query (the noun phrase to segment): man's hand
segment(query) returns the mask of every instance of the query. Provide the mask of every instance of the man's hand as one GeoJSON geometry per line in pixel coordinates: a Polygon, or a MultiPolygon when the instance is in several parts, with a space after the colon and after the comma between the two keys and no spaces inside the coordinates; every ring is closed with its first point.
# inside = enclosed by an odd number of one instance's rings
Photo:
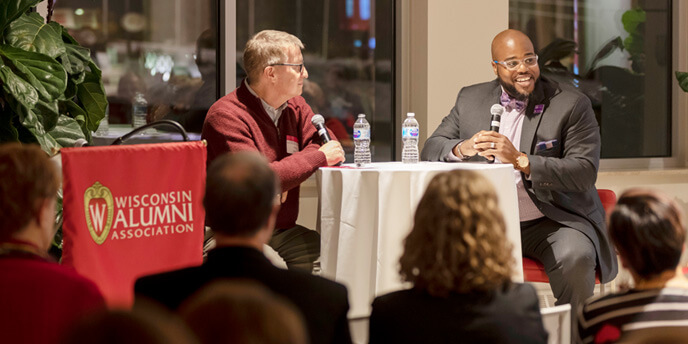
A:
{"type": "Polygon", "coordinates": [[[344,151],[341,145],[338,141],[330,141],[320,147],[319,151],[323,152],[326,156],[328,166],[333,166],[341,162],[345,162],[345,156],[344,151]]]}
{"type": "Polygon", "coordinates": [[[516,164],[516,160],[521,154],[513,145],[509,139],[503,135],[493,131],[480,131],[461,145],[462,152],[468,151],[466,155],[476,154],[491,159],[497,158],[503,163],[516,164]]]}

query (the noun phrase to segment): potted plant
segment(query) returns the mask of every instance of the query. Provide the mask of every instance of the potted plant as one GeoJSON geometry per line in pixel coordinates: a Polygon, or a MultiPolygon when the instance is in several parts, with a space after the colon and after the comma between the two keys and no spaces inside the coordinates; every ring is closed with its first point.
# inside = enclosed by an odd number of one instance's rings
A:
{"type": "MultiPolygon", "coordinates": [[[[71,37],[63,26],[50,20],[50,14],[47,19],[30,10],[43,0],[14,0],[0,2],[0,69],[0,142],[17,141],[27,143],[37,143],[49,154],[54,155],[61,147],[72,147],[77,139],[84,139],[91,143],[91,133],[96,130],[105,113],[107,102],[100,71],[92,60],[88,49],[81,46],[71,37]]],[[[48,12],[52,13],[53,0],[48,0],[48,12]]]]}

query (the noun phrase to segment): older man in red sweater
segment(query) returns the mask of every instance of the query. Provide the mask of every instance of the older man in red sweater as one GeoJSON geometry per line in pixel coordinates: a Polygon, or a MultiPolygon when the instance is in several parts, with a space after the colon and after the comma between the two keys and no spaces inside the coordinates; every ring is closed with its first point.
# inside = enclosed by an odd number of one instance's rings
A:
{"type": "Polygon", "coordinates": [[[310,122],[313,115],[311,108],[301,96],[304,79],[308,77],[301,50],[305,47],[297,37],[281,31],[265,30],[253,36],[247,43],[243,55],[244,67],[248,76],[237,89],[217,101],[209,110],[203,126],[202,136],[208,143],[208,164],[223,153],[247,150],[258,151],[265,156],[280,179],[282,187],[282,206],[277,219],[273,236],[269,243],[285,261],[289,269],[300,269],[311,271],[320,253],[320,238],[317,232],[295,224],[298,214],[300,184],[321,166],[331,166],[344,161],[344,152],[339,142],[334,140],[334,135],[330,132],[331,141],[322,145],[316,130],[310,122]]]}

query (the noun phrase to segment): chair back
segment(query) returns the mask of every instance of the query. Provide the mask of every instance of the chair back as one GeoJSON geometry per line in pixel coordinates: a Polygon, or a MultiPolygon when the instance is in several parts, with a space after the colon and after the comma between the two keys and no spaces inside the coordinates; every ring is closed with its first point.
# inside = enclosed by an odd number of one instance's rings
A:
{"type": "Polygon", "coordinates": [[[599,189],[597,190],[601,201],[606,213],[609,214],[613,209],[617,201],[617,197],[614,191],[613,191],[609,189],[599,189]]]}
{"type": "Polygon", "coordinates": [[[129,307],[133,302],[134,281],[140,276],[201,264],[205,216],[202,201],[205,187],[206,147],[202,142],[184,142],[117,146],[67,148],[62,150],[64,208],[63,235],[64,239],[62,262],[96,283],[110,307],[129,307]]]}
{"type": "Polygon", "coordinates": [[[544,327],[548,334],[548,344],[569,344],[571,341],[571,308],[570,304],[565,304],[552,307],[542,308],[541,313],[544,327]]]}

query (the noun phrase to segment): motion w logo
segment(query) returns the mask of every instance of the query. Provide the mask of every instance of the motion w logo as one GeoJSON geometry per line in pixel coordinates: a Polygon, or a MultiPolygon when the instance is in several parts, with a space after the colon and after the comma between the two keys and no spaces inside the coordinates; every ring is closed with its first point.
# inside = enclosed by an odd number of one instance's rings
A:
{"type": "Polygon", "coordinates": [[[102,244],[106,240],[113,223],[114,213],[114,207],[113,196],[109,189],[96,181],[92,186],[87,189],[84,194],[84,200],[85,214],[87,225],[92,238],[98,245],[102,244]]]}

